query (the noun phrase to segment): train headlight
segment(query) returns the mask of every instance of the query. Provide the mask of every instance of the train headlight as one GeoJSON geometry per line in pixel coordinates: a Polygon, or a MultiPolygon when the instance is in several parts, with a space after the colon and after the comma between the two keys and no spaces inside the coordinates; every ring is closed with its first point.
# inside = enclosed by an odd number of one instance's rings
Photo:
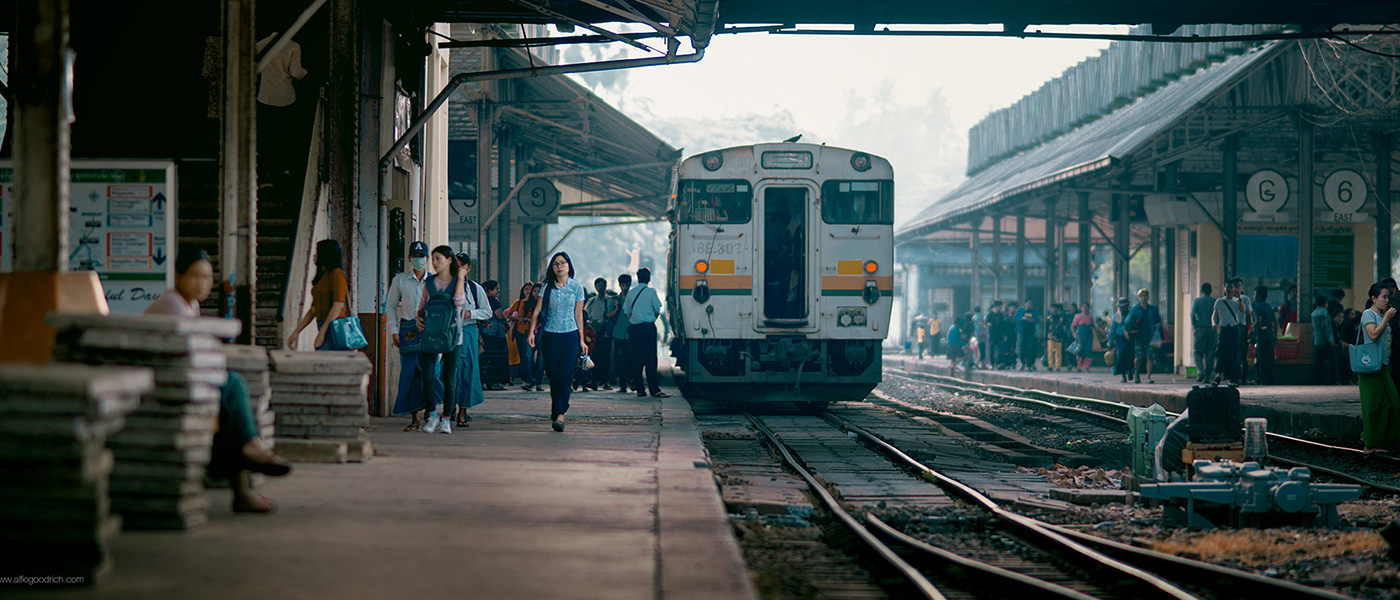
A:
{"type": "Polygon", "coordinates": [[[862,299],[868,304],[874,305],[880,298],[880,291],[875,280],[868,280],[862,292],[862,299]]]}
{"type": "Polygon", "coordinates": [[[697,282],[692,292],[692,297],[697,303],[704,304],[709,300],[711,295],[707,282],[703,280],[697,282]]]}
{"type": "Polygon", "coordinates": [[[864,262],[863,268],[866,274],[871,275],[875,274],[878,270],[878,263],[872,260],[868,260],[864,262]]]}
{"type": "Polygon", "coordinates": [[[709,265],[707,261],[703,260],[698,260],[695,264],[695,271],[700,274],[704,274],[708,273],[709,269],[709,265]]]}
{"type": "Polygon", "coordinates": [[[871,160],[869,155],[864,153],[856,153],[851,157],[850,164],[857,171],[863,172],[871,169],[871,160]]]}
{"type": "Polygon", "coordinates": [[[837,323],[838,327],[862,327],[866,325],[867,321],[867,307],[838,307],[837,323]]]}
{"type": "Polygon", "coordinates": [[[721,153],[717,152],[713,152],[703,156],[702,163],[705,168],[710,171],[715,171],[721,168],[723,164],[723,157],[721,153]]]}

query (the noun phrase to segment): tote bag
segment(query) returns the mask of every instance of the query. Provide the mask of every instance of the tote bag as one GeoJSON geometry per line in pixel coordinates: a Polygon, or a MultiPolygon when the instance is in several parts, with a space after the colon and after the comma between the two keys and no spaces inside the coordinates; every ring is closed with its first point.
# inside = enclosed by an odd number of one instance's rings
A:
{"type": "Polygon", "coordinates": [[[1349,347],[1350,363],[1351,369],[1358,374],[1370,374],[1382,370],[1382,349],[1378,340],[1375,342],[1361,343],[1366,334],[1364,323],[1359,327],[1357,343],[1349,347]]]}
{"type": "Polygon", "coordinates": [[[335,350],[339,351],[356,350],[367,346],[367,341],[358,318],[353,316],[349,316],[333,320],[330,326],[331,347],[335,350]]]}

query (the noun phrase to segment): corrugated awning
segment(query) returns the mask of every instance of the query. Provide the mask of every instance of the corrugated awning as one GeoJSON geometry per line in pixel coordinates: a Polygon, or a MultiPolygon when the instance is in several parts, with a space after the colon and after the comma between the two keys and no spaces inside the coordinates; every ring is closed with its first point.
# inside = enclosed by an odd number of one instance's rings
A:
{"type": "MultiPolygon", "coordinates": [[[[525,169],[529,172],[576,172],[651,164],[643,168],[556,177],[557,184],[580,190],[588,196],[583,203],[564,198],[563,214],[663,216],[669,201],[672,166],[680,160],[680,152],[582,86],[564,75],[510,80],[515,89],[511,101],[492,103],[500,124],[510,128],[514,142],[526,145],[525,169]]],[[[450,116],[450,135],[453,140],[477,139],[477,104],[464,95],[454,100],[450,116]]],[[[496,49],[496,69],[529,68],[533,58],[521,49],[496,49]]],[[[469,67],[480,62],[469,57],[483,49],[454,50],[454,65],[469,67]]],[[[544,66],[537,57],[532,64],[544,66]]]]}
{"type": "Polygon", "coordinates": [[[951,192],[935,201],[897,231],[896,241],[907,241],[936,231],[951,221],[991,209],[1018,196],[1070,179],[1103,170],[1140,150],[1156,136],[1186,117],[1214,92],[1230,84],[1283,45],[1275,43],[1187,76],[1105,116],[1023,153],[999,162],[972,176],[951,192]]]}

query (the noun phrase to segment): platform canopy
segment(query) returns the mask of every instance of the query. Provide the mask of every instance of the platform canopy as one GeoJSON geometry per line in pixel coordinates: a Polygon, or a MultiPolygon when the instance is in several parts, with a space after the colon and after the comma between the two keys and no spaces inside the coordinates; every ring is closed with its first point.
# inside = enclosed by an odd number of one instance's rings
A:
{"type": "MultiPolygon", "coordinates": [[[[1122,168],[1123,160],[1147,149],[1165,132],[1184,124],[1203,109],[1207,101],[1256,66],[1289,45],[1275,42],[1183,78],[1102,117],[1024,152],[997,162],[972,175],[959,186],[921,211],[896,232],[896,241],[910,241],[973,219],[980,221],[983,215],[1023,203],[1029,198],[1054,192],[1058,184],[1067,184],[1087,175],[1103,175],[1122,168]]],[[[1217,116],[1218,126],[1234,129],[1230,122],[1217,116]]],[[[1095,217],[1107,224],[1107,213],[1095,217]]],[[[1272,118],[1261,114],[1258,119],[1272,118]]]]}

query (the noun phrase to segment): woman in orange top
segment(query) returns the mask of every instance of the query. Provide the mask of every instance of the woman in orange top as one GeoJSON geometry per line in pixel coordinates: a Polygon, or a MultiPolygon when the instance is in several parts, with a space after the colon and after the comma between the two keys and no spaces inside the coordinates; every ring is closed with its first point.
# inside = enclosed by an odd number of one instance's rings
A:
{"type": "Polygon", "coordinates": [[[349,316],[347,309],[347,288],[346,277],[343,269],[342,252],[338,241],[329,239],[317,243],[314,261],[317,268],[313,281],[312,298],[312,305],[287,340],[287,349],[297,350],[297,339],[301,333],[314,319],[317,327],[317,335],[315,341],[315,350],[331,350],[328,338],[328,334],[331,322],[337,319],[349,316]]]}
{"type": "Polygon", "coordinates": [[[543,368],[542,356],[539,348],[528,343],[528,338],[532,331],[530,321],[540,297],[541,284],[528,283],[521,287],[520,297],[513,303],[507,316],[513,324],[512,335],[519,355],[520,371],[524,384],[521,389],[528,391],[533,390],[538,391],[542,390],[543,368]]]}

